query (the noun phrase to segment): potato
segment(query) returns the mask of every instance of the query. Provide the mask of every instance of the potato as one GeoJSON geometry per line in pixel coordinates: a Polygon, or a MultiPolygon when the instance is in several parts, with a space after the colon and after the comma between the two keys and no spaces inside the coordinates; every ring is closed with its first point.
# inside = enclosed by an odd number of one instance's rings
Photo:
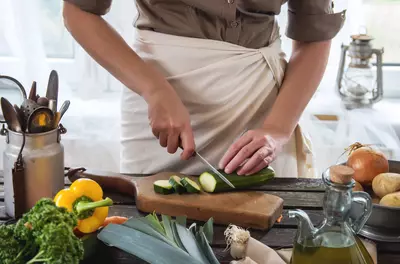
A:
{"type": "Polygon", "coordinates": [[[386,195],[381,199],[379,204],[385,206],[396,207],[400,207],[400,192],[394,192],[396,193],[391,193],[386,195]]]}
{"type": "Polygon", "coordinates": [[[364,191],[364,189],[360,183],[356,181],[355,180],[355,185],[352,189],[352,191],[364,191]]]}
{"type": "Polygon", "coordinates": [[[387,195],[388,194],[396,192],[400,190],[400,174],[396,173],[382,173],[377,175],[374,179],[372,183],[372,187],[374,192],[377,196],[381,198],[387,195]]]}

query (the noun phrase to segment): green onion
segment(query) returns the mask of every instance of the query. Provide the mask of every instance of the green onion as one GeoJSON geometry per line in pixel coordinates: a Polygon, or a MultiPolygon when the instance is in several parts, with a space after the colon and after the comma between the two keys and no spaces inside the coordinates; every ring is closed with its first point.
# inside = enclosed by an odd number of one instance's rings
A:
{"type": "Polygon", "coordinates": [[[166,264],[186,264],[190,263],[197,264],[205,264],[197,260],[181,249],[172,246],[158,239],[123,225],[109,224],[98,234],[98,239],[106,244],[117,248],[136,256],[149,263],[166,264]]]}

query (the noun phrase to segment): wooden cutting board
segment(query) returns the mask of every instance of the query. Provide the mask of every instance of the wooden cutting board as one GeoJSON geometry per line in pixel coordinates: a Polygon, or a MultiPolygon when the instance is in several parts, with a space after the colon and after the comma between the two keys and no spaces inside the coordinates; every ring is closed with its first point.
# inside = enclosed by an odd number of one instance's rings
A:
{"type": "MultiPolygon", "coordinates": [[[[281,215],[283,208],[283,200],[279,197],[261,192],[253,191],[241,191],[220,193],[212,194],[204,192],[197,194],[177,194],[163,195],[155,193],[153,188],[153,184],[155,180],[169,179],[171,175],[186,176],[179,173],[171,172],[164,172],[145,177],[134,177],[127,175],[101,171],[76,171],[71,170],[67,174],[71,182],[79,178],[91,178],[100,184],[104,190],[121,193],[134,196],[136,201],[136,206],[140,211],[149,213],[154,212],[174,216],[186,215],[189,219],[202,221],[206,221],[212,216],[216,224],[234,224],[246,228],[252,228],[264,230],[269,229],[281,215]]],[[[196,176],[191,178],[198,182],[196,176]]]]}

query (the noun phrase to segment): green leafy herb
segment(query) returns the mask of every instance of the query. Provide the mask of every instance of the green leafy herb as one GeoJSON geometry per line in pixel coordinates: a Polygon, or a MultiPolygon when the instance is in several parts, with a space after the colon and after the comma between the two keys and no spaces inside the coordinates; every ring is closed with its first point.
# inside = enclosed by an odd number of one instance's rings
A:
{"type": "Polygon", "coordinates": [[[84,255],[83,244],[73,233],[73,229],[77,223],[77,219],[75,215],[68,212],[65,208],[57,207],[51,199],[43,198],[37,202],[33,208],[27,213],[15,224],[6,226],[4,225],[0,226],[0,241],[6,241],[0,244],[0,263],[13,263],[17,264],[22,263],[26,263],[30,264],[35,263],[58,264],[66,263],[77,264],[82,260],[84,255]]]}

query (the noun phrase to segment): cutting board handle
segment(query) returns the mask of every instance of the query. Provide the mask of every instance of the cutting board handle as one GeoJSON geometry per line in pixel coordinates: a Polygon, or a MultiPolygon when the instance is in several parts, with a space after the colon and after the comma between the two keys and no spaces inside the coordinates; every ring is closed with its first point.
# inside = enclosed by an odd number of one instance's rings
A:
{"type": "Polygon", "coordinates": [[[136,197],[136,189],[135,184],[137,177],[130,176],[118,173],[102,171],[87,170],[87,169],[82,167],[80,168],[66,168],[67,172],[66,171],[65,175],[72,183],[78,179],[83,178],[88,178],[93,180],[97,182],[101,186],[103,190],[105,190],[113,192],[117,192],[121,194],[125,194],[131,196],[136,197]]]}

